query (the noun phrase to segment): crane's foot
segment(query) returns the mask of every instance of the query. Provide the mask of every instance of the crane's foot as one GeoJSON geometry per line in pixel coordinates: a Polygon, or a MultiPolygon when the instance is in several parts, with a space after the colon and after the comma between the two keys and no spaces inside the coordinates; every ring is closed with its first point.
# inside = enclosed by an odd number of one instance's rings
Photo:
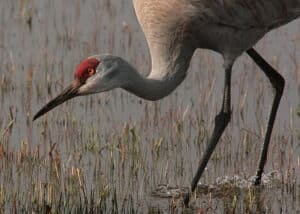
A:
{"type": "Polygon", "coordinates": [[[183,204],[184,202],[184,207],[188,208],[190,197],[190,193],[188,192],[189,193],[185,193],[184,195],[183,204]]]}
{"type": "Polygon", "coordinates": [[[263,171],[260,166],[257,171],[255,176],[254,177],[253,182],[254,186],[257,186],[261,184],[262,175],[263,171]]]}
{"type": "Polygon", "coordinates": [[[257,176],[255,176],[253,182],[254,186],[257,186],[261,184],[261,177],[257,176]]]}

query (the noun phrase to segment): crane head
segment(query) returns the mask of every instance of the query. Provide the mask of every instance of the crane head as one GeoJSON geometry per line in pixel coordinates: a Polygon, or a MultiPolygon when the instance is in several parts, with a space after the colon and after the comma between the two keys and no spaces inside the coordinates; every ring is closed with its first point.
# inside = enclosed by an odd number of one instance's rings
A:
{"type": "Polygon", "coordinates": [[[75,71],[74,78],[73,82],[67,87],[56,97],[49,102],[39,111],[34,115],[33,120],[35,120],[54,108],[68,100],[78,96],[86,95],[110,90],[114,88],[120,87],[122,77],[119,76],[117,71],[119,71],[120,63],[125,61],[118,57],[107,55],[100,56],[96,55],[87,58],[80,62],[75,71]]]}

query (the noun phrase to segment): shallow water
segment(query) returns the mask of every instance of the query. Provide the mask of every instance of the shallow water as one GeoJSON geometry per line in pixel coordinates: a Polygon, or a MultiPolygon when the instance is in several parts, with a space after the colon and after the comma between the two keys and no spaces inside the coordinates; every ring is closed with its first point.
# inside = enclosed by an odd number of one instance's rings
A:
{"type": "MultiPolygon", "coordinates": [[[[224,77],[221,56],[208,50],[199,50],[194,55],[188,76],[175,92],[163,100],[156,102],[144,101],[121,90],[74,99],[48,113],[45,117],[33,123],[32,116],[43,105],[61,91],[73,78],[74,69],[80,60],[96,53],[110,53],[124,57],[146,75],[150,67],[150,59],[145,39],[135,17],[131,1],[104,0],[48,1],[22,0],[16,1],[3,0],[0,4],[0,142],[0,208],[7,213],[17,210],[40,210],[80,211],[87,209],[132,212],[159,212],[182,211],[181,198],[152,193],[160,187],[172,187],[183,191],[189,186],[213,127],[214,116],[220,108],[224,77]]],[[[255,47],[286,79],[286,87],[275,124],[267,164],[265,168],[266,174],[278,170],[281,176],[277,181],[261,188],[241,188],[234,182],[219,194],[214,188],[204,191],[200,187],[198,194],[192,198],[191,208],[182,210],[188,212],[234,212],[299,213],[300,193],[299,189],[300,131],[299,107],[300,103],[300,24],[299,20],[268,34],[255,47]]],[[[254,175],[265,130],[272,97],[272,87],[248,56],[242,55],[234,66],[232,83],[233,103],[233,117],[200,181],[204,185],[214,185],[220,179],[237,175],[247,180],[254,175]]]]}

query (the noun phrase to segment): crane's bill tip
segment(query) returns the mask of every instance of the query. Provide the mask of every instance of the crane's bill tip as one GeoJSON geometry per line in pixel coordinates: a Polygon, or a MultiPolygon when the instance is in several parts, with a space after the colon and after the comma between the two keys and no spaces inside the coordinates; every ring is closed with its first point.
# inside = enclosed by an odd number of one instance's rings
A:
{"type": "Polygon", "coordinates": [[[72,98],[73,98],[79,95],[78,92],[79,87],[81,86],[80,84],[76,84],[76,82],[67,87],[61,94],[60,94],[55,98],[49,102],[41,109],[34,115],[33,120],[34,121],[48,112],[57,106],[72,98]]]}
{"type": "Polygon", "coordinates": [[[37,118],[41,117],[37,114],[35,114],[32,120],[34,122],[37,118]]]}
{"type": "Polygon", "coordinates": [[[33,121],[34,121],[45,114],[45,113],[49,112],[44,110],[46,110],[45,107],[43,108],[35,114],[32,120],[33,121]]]}

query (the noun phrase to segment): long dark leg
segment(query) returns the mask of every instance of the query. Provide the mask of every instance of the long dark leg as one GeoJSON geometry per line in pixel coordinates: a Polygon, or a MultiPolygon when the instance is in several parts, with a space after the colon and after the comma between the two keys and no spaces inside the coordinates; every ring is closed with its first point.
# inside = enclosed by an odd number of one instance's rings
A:
{"type": "Polygon", "coordinates": [[[272,106],[269,118],[267,129],[265,136],[265,139],[263,145],[260,159],[259,163],[254,182],[255,185],[259,185],[261,181],[261,178],[266,161],[268,148],[274,123],[279,104],[283,93],[285,82],[284,78],[273,68],[252,48],[247,51],[247,53],[255,62],[261,69],[263,71],[270,81],[272,85],[275,90],[275,95],[272,106]]]}
{"type": "MultiPolygon", "coordinates": [[[[204,156],[202,160],[192,181],[191,188],[191,190],[193,193],[201,176],[210,158],[210,157],[214,150],[221,136],[224,131],[230,120],[231,114],[231,75],[232,65],[229,65],[225,70],[225,86],[224,90],[223,101],[221,110],[217,116],[215,118],[215,126],[210,140],[207,148],[204,154],[204,156]]],[[[185,206],[188,206],[190,195],[191,194],[187,193],[184,198],[184,202],[185,206]]]]}

